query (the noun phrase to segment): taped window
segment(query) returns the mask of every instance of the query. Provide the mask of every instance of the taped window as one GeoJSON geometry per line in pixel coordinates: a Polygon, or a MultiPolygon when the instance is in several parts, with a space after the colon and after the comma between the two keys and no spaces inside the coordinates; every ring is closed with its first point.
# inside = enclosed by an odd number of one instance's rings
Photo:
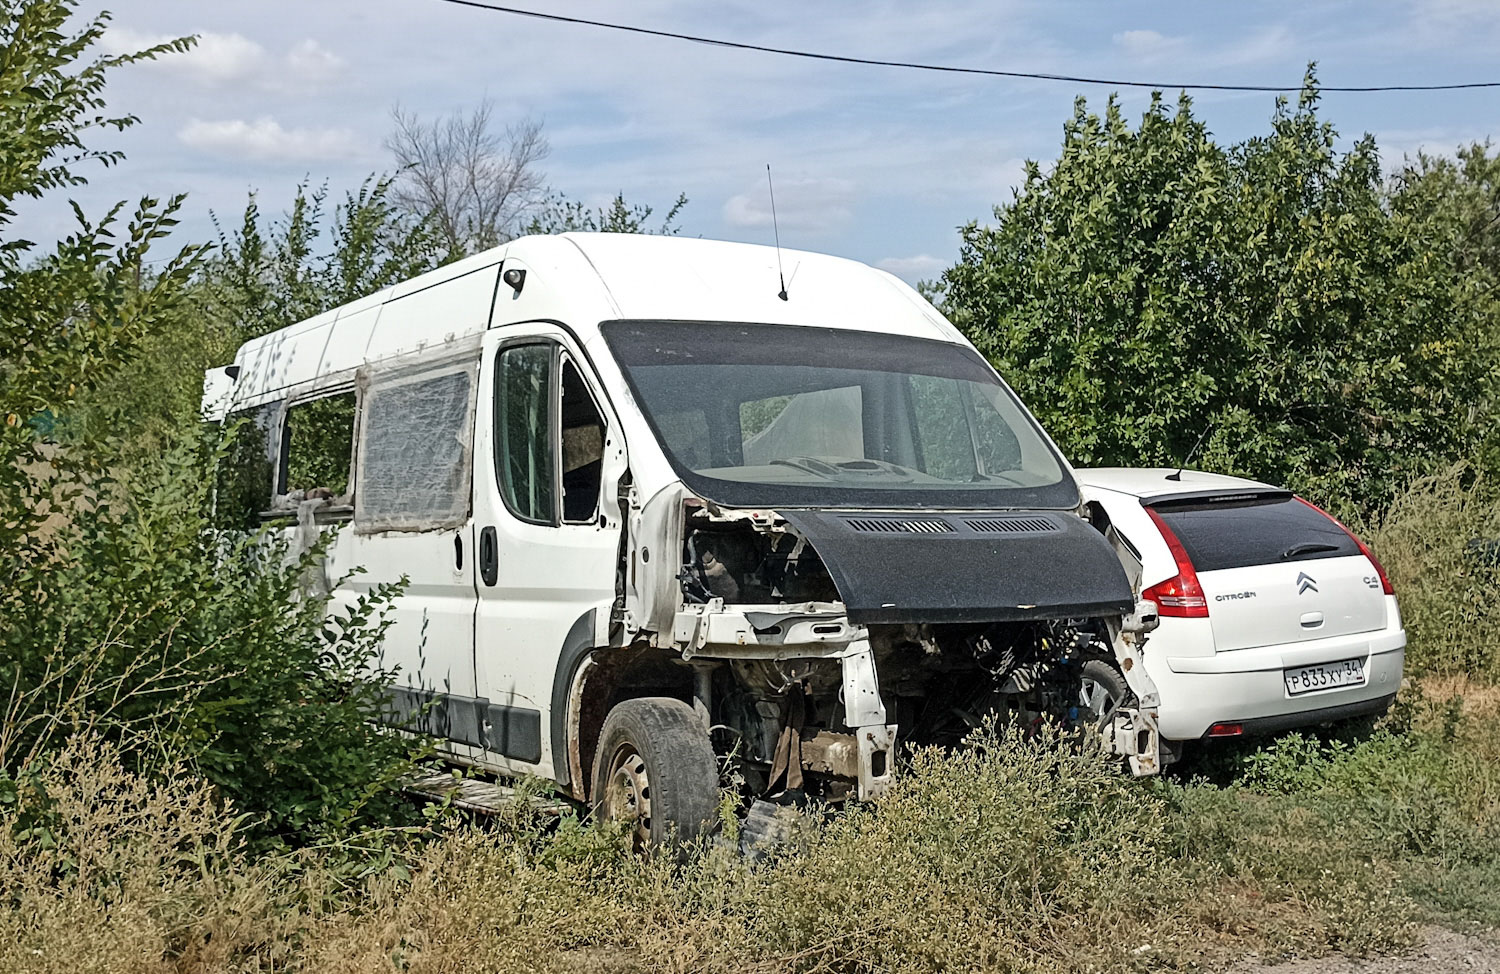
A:
{"type": "Polygon", "coordinates": [[[355,517],[360,532],[388,530],[431,530],[459,526],[469,517],[475,364],[467,360],[421,371],[402,370],[384,375],[378,372],[364,379],[365,388],[361,427],[355,517]]]}

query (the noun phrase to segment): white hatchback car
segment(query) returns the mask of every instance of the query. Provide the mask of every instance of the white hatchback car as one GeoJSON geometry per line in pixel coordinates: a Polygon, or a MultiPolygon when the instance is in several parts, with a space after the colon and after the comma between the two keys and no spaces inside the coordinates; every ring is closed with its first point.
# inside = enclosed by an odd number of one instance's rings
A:
{"type": "Polygon", "coordinates": [[[1098,507],[1142,563],[1139,595],[1157,604],[1161,622],[1145,646],[1144,665],[1160,691],[1159,727],[1163,740],[1173,742],[1274,732],[1385,712],[1401,684],[1406,638],[1392,586],[1370,549],[1335,519],[1288,491],[1241,478],[1172,469],[1097,468],[1076,470],[1086,502],[1098,507]]]}

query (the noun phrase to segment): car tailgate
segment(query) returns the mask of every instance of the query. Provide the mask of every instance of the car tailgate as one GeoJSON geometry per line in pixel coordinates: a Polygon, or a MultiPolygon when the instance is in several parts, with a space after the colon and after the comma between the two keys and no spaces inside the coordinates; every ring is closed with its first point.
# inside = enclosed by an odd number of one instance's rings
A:
{"type": "Polygon", "coordinates": [[[1362,554],[1347,557],[1200,572],[1199,579],[1207,601],[1217,651],[1251,648],[1374,631],[1386,627],[1385,599],[1373,568],[1362,554]]]}
{"type": "Polygon", "coordinates": [[[1351,536],[1323,513],[1284,493],[1217,503],[1207,500],[1152,505],[1189,552],[1205,597],[1217,651],[1225,651],[1298,642],[1380,630],[1386,626],[1386,604],[1379,575],[1351,536]]]}

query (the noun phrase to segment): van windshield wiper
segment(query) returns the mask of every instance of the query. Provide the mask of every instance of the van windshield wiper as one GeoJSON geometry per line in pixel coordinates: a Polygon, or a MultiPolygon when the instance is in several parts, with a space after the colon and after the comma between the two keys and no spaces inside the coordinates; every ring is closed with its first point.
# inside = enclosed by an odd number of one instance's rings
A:
{"type": "Polygon", "coordinates": [[[1292,546],[1282,553],[1281,560],[1287,560],[1305,554],[1339,550],[1340,546],[1334,544],[1315,542],[1308,542],[1292,546]]]}

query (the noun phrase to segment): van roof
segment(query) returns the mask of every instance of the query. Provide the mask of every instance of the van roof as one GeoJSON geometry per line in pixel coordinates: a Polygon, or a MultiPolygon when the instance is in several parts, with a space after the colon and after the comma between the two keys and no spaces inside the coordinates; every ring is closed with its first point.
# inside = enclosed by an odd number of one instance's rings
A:
{"type": "MultiPolygon", "coordinates": [[[[620,318],[781,323],[862,330],[891,331],[953,341],[961,339],[955,330],[907,285],[890,274],[854,260],[812,252],[714,240],[631,234],[569,234],[556,238],[575,245],[606,285],[620,318]],[[787,299],[778,297],[784,279],[787,299]]],[[[515,241],[518,249],[542,243],[535,237],[515,241]]]]}
{"type": "Polygon", "coordinates": [[[241,404],[296,385],[423,348],[474,339],[493,323],[551,318],[564,321],[586,337],[603,319],[634,319],[754,322],[864,330],[962,342],[962,335],[908,285],[884,271],[845,258],[760,245],[654,235],[603,233],[569,233],[519,238],[244,343],[234,361],[241,369],[234,396],[241,404]],[[507,303],[494,302],[497,270],[502,263],[524,267],[529,274],[521,294],[500,286],[507,303]],[[788,299],[780,299],[783,275],[788,299]]]}

